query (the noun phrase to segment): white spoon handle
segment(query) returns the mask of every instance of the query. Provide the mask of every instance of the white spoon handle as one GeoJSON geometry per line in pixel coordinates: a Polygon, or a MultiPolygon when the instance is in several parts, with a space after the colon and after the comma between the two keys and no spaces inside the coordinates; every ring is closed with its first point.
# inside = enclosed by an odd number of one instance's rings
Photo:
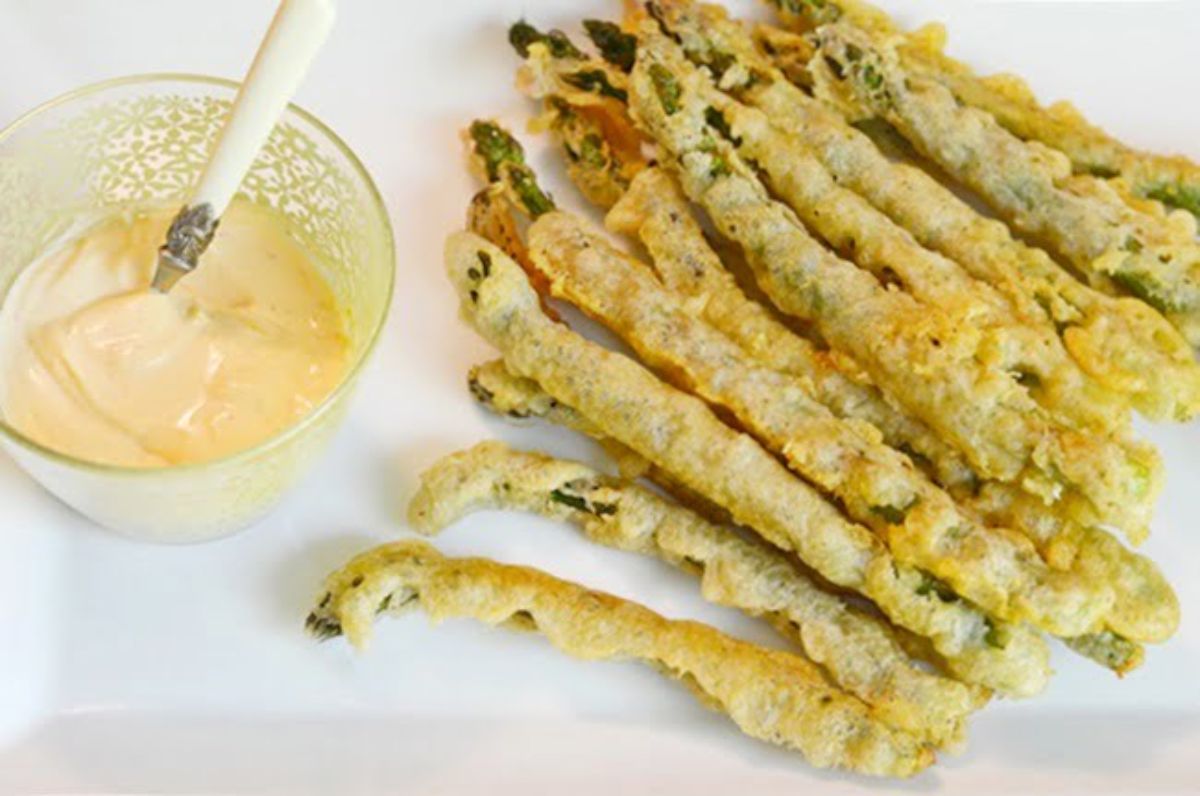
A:
{"type": "Polygon", "coordinates": [[[211,242],[218,223],[277,121],[301,82],[316,54],[327,37],[335,19],[335,0],[282,0],[276,14],[236,97],[229,116],[190,200],[172,222],[165,243],[160,249],[152,284],[154,289],[165,292],[170,290],[178,280],[196,268],[200,257],[211,242]]]}
{"type": "Polygon", "coordinates": [[[190,206],[209,205],[212,218],[219,218],[224,212],[280,116],[297,89],[332,27],[335,17],[335,0],[282,0],[277,12],[240,89],[229,116],[190,202],[190,206]]]}

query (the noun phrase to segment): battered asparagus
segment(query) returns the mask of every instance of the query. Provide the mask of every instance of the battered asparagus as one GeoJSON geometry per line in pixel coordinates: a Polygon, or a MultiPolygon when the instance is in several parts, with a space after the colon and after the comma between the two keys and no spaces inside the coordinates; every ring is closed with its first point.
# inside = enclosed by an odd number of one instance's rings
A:
{"type": "Polygon", "coordinates": [[[902,293],[883,289],[875,278],[833,255],[812,239],[788,209],[769,199],[753,172],[726,141],[714,139],[707,126],[678,110],[678,84],[667,103],[662,95],[663,78],[677,82],[678,58],[671,42],[652,24],[640,28],[638,60],[632,76],[630,96],[634,116],[659,142],[680,174],[685,193],[704,207],[721,233],[741,244],[762,288],[783,311],[813,322],[827,341],[853,356],[884,390],[961,449],[982,476],[1034,486],[1040,481],[1048,498],[1054,500],[1068,487],[1080,490],[1103,519],[1121,527],[1134,539],[1143,539],[1160,477],[1160,464],[1152,449],[1058,429],[1020,386],[1005,374],[982,367],[978,333],[902,293]]]}
{"type": "Polygon", "coordinates": [[[645,607],[526,568],[499,564],[485,559],[447,559],[426,543],[407,541],[384,545],[360,555],[327,578],[323,595],[305,623],[310,633],[322,639],[344,634],[359,648],[366,644],[376,615],[398,613],[419,604],[435,620],[467,616],[490,624],[540,632],[562,651],[585,660],[640,660],[688,686],[703,704],[728,715],[745,734],[799,751],[815,767],[839,767],[874,775],[910,776],[933,762],[932,752],[915,737],[874,720],[862,702],[827,683],[818,667],[801,656],[757,647],[695,622],[666,619],[645,607]]]}
{"type": "MultiPolygon", "coordinates": [[[[1040,142],[1069,156],[1074,172],[1119,180],[1135,195],[1153,199],[1200,217],[1200,166],[1183,156],[1166,156],[1138,150],[1119,141],[1091,123],[1070,103],[1059,102],[1047,107],[1041,105],[1028,85],[1016,75],[1003,74],[980,77],[967,65],[944,54],[945,28],[939,24],[930,24],[914,31],[901,34],[897,46],[906,70],[942,84],[963,103],[991,114],[1001,125],[1023,140],[1040,142]]],[[[838,17],[883,34],[901,33],[882,11],[858,0],[838,3],[845,13],[838,17]]],[[[795,29],[811,29],[835,20],[828,14],[817,13],[808,3],[785,0],[767,0],[780,9],[783,20],[795,29]]]]}
{"type": "Polygon", "coordinates": [[[519,420],[534,418],[547,421],[587,436],[600,445],[613,461],[622,477],[631,480],[648,478],[682,505],[717,524],[727,525],[732,522],[729,512],[682,484],[668,473],[612,437],[573,408],[562,404],[547,393],[534,381],[511,373],[501,358],[474,366],[469,373],[469,390],[481,406],[498,415],[519,420]]]}
{"type": "Polygon", "coordinates": [[[1043,312],[1024,316],[992,287],[971,277],[955,262],[918,244],[910,234],[856,193],[839,185],[813,152],[799,140],[776,129],[762,112],[748,107],[721,93],[681,55],[676,60],[680,72],[672,73],[680,88],[679,113],[691,116],[698,127],[706,123],[725,137],[745,160],[756,165],[765,183],[795,211],[803,223],[844,257],[873,272],[880,281],[897,285],[924,303],[955,315],[957,323],[988,331],[979,346],[993,365],[1010,372],[1055,419],[1077,429],[1122,434],[1129,421],[1126,401],[1085,374],[1071,358],[1043,312]]]}
{"type": "MultiPolygon", "coordinates": [[[[1055,418],[1079,429],[1122,434],[1129,423],[1126,399],[1086,374],[1072,358],[1041,307],[1025,314],[991,286],[973,279],[956,263],[919,245],[912,236],[854,192],[841,187],[816,156],[801,141],[774,128],[760,111],[744,106],[702,80],[680,82],[679,110],[701,115],[729,139],[748,162],[754,163],[772,189],[798,213],[802,221],[848,258],[875,273],[879,280],[898,285],[923,301],[960,314],[962,323],[988,329],[988,339],[981,344],[998,366],[1010,371],[1055,418]],[[689,84],[704,88],[700,94],[688,92],[689,84]]],[[[602,37],[595,42],[607,58],[611,39],[602,37]]],[[[629,48],[627,43],[610,57],[627,59],[629,48]]],[[[543,72],[553,68],[541,63],[543,72]]]]}
{"type": "Polygon", "coordinates": [[[1185,214],[1169,216],[1136,210],[1102,180],[1088,175],[1072,175],[1069,162],[1060,152],[1016,138],[986,113],[960,105],[950,91],[938,83],[906,72],[893,46],[849,25],[829,25],[816,32],[823,60],[814,60],[814,78],[823,97],[835,97],[885,118],[923,154],[975,191],[1016,228],[1046,243],[1100,289],[1131,294],[1161,311],[1193,345],[1200,345],[1200,247],[1195,242],[1197,220],[1185,214]]]}
{"type": "MultiPolygon", "coordinates": [[[[654,255],[656,269],[668,288],[694,299],[703,317],[770,367],[811,380],[817,397],[841,416],[862,419],[879,427],[888,443],[904,451],[923,466],[934,469],[943,483],[959,486],[975,483],[976,476],[958,453],[923,424],[894,409],[875,389],[846,376],[838,367],[853,364],[817,349],[811,342],[797,335],[743,293],[710,247],[673,180],[658,169],[641,170],[631,184],[616,177],[602,161],[593,168],[576,158],[578,136],[572,137],[569,123],[548,125],[563,146],[571,179],[594,204],[611,209],[606,222],[612,230],[638,236],[654,255]]],[[[531,49],[522,71],[521,86],[535,98],[543,101],[559,119],[571,119],[587,106],[556,78],[562,70],[577,69],[577,59],[555,59],[545,50],[531,49]]],[[[607,31],[606,35],[592,36],[617,63],[628,56],[634,45],[614,24],[589,20],[584,22],[590,32],[607,31]],[[616,53],[608,52],[614,41],[619,43],[616,53]]]]}
{"type": "MultiPolygon", "coordinates": [[[[602,63],[586,57],[567,40],[570,50],[548,44],[544,36],[523,21],[512,28],[510,38],[526,62],[518,74],[518,86],[526,93],[543,101],[544,111],[534,123],[534,129],[549,129],[560,144],[566,157],[568,173],[589,200],[603,207],[610,206],[628,186],[630,179],[646,164],[641,154],[642,138],[628,121],[614,94],[624,93],[624,75],[602,63]],[[531,34],[542,37],[529,44],[522,44],[531,34]],[[580,74],[599,76],[586,81],[579,79],[580,74]],[[612,86],[614,91],[603,91],[600,86],[612,86]],[[534,33],[518,33],[526,29],[534,33]]],[[[614,58],[621,62],[629,54],[619,29],[611,30],[597,23],[589,31],[604,40],[614,58]]]]}
{"type": "MultiPolygon", "coordinates": [[[[673,181],[656,168],[642,172],[607,218],[609,227],[638,237],[655,258],[655,269],[669,290],[694,299],[702,316],[770,368],[806,377],[819,399],[841,416],[866,420],[880,427],[888,443],[909,453],[944,486],[963,497],[983,486],[995,506],[997,496],[1006,504],[1020,503],[1022,511],[990,514],[994,525],[1012,524],[1036,544],[1046,557],[1061,569],[1081,572],[1094,582],[1114,583],[1118,601],[1106,623],[1118,633],[1143,641],[1161,641],[1170,636],[1178,623],[1178,601],[1151,561],[1126,550],[1103,529],[1073,530],[1075,523],[1038,500],[1023,496],[1012,486],[992,481],[979,483],[953,452],[940,441],[881,400],[872,400],[873,392],[841,376],[827,357],[816,358],[810,344],[777,322],[756,303],[746,299],[710,248],[673,181]],[[1082,556],[1077,556],[1082,538],[1096,538],[1082,556]],[[1055,550],[1071,549],[1070,555],[1052,554],[1055,550]]],[[[1106,644],[1088,643],[1087,650],[1103,650],[1097,659],[1106,664],[1136,665],[1141,659],[1141,648],[1110,632],[1106,644]]],[[[543,69],[552,69],[550,60],[538,64],[543,69]]],[[[552,79],[542,79],[542,85],[552,85],[552,79]]]]}
{"type": "Polygon", "coordinates": [[[535,380],[558,400],[576,408],[608,434],[732,514],[734,520],[753,529],[777,547],[793,551],[831,583],[866,595],[895,623],[930,639],[957,677],[1015,696],[1034,694],[1044,686],[1049,673],[1044,642],[1025,628],[992,620],[962,600],[943,601],[929,585],[929,575],[896,562],[870,530],[851,523],[750,438],[727,427],[699,399],[674,390],[634,362],[591,343],[541,313],[537,297],[520,268],[499,249],[479,237],[462,232],[447,240],[446,263],[466,320],[503,351],[507,365],[519,374],[535,380]]]}
{"type": "Polygon", "coordinates": [[[977,495],[966,500],[965,504],[988,523],[1019,529],[1038,547],[1045,561],[1057,569],[1072,571],[1091,581],[1109,584],[1115,593],[1114,604],[1106,616],[1105,624],[1111,632],[1129,640],[1146,643],[1158,643],[1168,640],[1178,628],[1180,617],[1179,599],[1154,562],[1128,549],[1106,529],[1076,523],[1067,512],[1056,512],[1036,498],[1004,484],[989,482],[982,485],[977,495]]]}
{"type": "Polygon", "coordinates": [[[674,179],[659,168],[644,170],[605,218],[609,229],[637,237],[651,254],[654,270],[666,288],[699,308],[699,316],[737,343],[763,365],[806,381],[817,399],[840,417],[866,422],[878,429],[887,443],[903,453],[948,488],[973,491],[979,480],[958,451],[941,440],[929,427],[892,406],[878,390],[844,374],[845,360],[817,347],[775,318],[764,306],[746,296],[711,247],[674,179]]]}
{"type": "MultiPolygon", "coordinates": [[[[1007,485],[987,484],[982,497],[971,502],[973,508],[998,525],[1010,525],[1022,520],[1031,522],[1030,540],[1045,543],[1052,553],[1047,558],[1055,567],[1113,584],[1119,602],[1105,620],[1112,629],[1063,640],[1073,650],[1122,675],[1143,663],[1144,648],[1120,633],[1136,635],[1143,641],[1162,641],[1174,633],[1179,621],[1178,600],[1151,560],[1128,552],[1104,530],[1074,528],[1030,501],[1014,507],[994,491],[1007,485]]],[[[485,394],[473,393],[487,409],[508,416],[537,417],[588,435],[604,446],[627,478],[645,476],[700,513],[718,523],[728,522],[727,514],[680,485],[667,474],[608,436],[604,432],[573,409],[547,395],[536,382],[509,373],[502,361],[494,361],[471,370],[488,387],[485,394]]],[[[909,648],[914,637],[907,634],[900,639],[909,648]]]]}
{"type": "Polygon", "coordinates": [[[877,431],[840,420],[810,395],[802,381],[753,364],[733,342],[680,308],[645,269],[632,262],[601,237],[588,232],[576,218],[557,211],[542,216],[529,231],[534,266],[546,277],[553,292],[601,321],[626,340],[647,363],[664,373],[672,374],[706,400],[729,410],[746,429],[783,456],[793,470],[838,500],[852,518],[877,531],[897,560],[927,570],[993,615],[1013,622],[1026,621],[1057,635],[1078,636],[1098,625],[1113,597],[1104,583],[1088,586],[1079,578],[1048,570],[1027,540],[1008,531],[985,529],[959,511],[953,500],[914,469],[905,457],[879,441],[877,431]]]}
{"type": "Polygon", "coordinates": [[[963,740],[965,716],[987,699],[985,695],[955,680],[924,671],[903,652],[890,625],[849,605],[820,587],[778,551],[739,535],[632,483],[607,478],[581,464],[513,450],[498,442],[486,442],[443,459],[421,475],[421,486],[409,506],[409,522],[421,533],[434,534],[471,512],[486,509],[522,509],[576,524],[594,542],[660,559],[701,577],[704,598],[765,618],[829,673],[834,682],[869,705],[873,715],[883,722],[940,746],[956,746],[963,740]]]}
{"type": "MultiPolygon", "coordinates": [[[[704,299],[703,316],[774,369],[805,379],[821,401],[843,416],[862,420],[880,427],[887,440],[913,458],[937,470],[946,483],[958,486],[976,483],[976,476],[952,448],[939,440],[927,427],[892,408],[879,393],[844,376],[829,357],[774,319],[769,312],[743,294],[704,239],[674,181],[659,170],[643,171],[608,218],[613,226],[637,225],[638,233],[655,256],[657,269],[670,288],[704,299]]],[[[524,211],[534,219],[546,211],[541,201],[523,205],[524,211]]],[[[494,123],[476,122],[475,126],[490,125],[489,137],[512,137],[494,123]]],[[[522,158],[520,171],[523,180],[535,179],[522,158]]],[[[515,141],[499,149],[506,153],[520,152],[520,144],[515,141]]],[[[486,160],[494,149],[475,148],[475,157],[486,160]]],[[[497,172],[486,164],[479,170],[485,173],[497,172]]],[[[493,239],[510,253],[511,248],[493,239]]],[[[544,286],[541,274],[534,274],[544,286]]]]}
{"type": "Polygon", "coordinates": [[[1053,321],[1069,352],[1084,369],[1111,388],[1133,395],[1137,409],[1150,418],[1188,420],[1200,407],[1200,372],[1189,345],[1163,317],[1139,300],[1108,297],[1073,278],[1045,254],[1014,239],[1003,224],[986,219],[920,169],[893,163],[865,136],[832,111],[787,81],[755,47],[748,33],[718,6],[672,0],[658,4],[660,20],[682,43],[690,58],[697,62],[727,61],[720,86],[747,104],[762,110],[774,124],[807,143],[841,184],[861,194],[911,232],[922,245],[941,252],[1005,294],[1024,317],[1043,312],[1053,321]]]}

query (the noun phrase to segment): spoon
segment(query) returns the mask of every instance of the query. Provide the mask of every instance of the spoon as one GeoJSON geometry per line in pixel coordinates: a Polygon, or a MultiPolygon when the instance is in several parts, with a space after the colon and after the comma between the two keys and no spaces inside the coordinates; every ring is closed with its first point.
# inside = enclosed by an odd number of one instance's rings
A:
{"type": "Polygon", "coordinates": [[[180,278],[196,269],[200,257],[211,243],[220,219],[329,33],[335,18],[335,0],[282,0],[235,100],[228,118],[197,186],[170,226],[165,243],[160,249],[152,284],[155,291],[168,292],[180,278]]]}

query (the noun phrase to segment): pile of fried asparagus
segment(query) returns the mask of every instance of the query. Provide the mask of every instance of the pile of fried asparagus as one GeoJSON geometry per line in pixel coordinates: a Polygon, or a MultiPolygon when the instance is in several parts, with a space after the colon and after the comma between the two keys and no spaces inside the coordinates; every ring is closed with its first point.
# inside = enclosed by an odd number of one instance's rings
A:
{"type": "Polygon", "coordinates": [[[533,129],[552,134],[582,195],[605,211],[607,230],[639,244],[643,259],[556,203],[541,187],[515,137],[492,121],[470,126],[471,163],[488,185],[471,201],[467,230],[448,239],[445,260],[466,320],[503,354],[469,374],[470,393],[486,408],[508,417],[542,418],[590,435],[613,456],[620,477],[490,442],[447,458],[427,472],[409,515],[414,528],[432,534],[472,510],[501,507],[532,511],[575,523],[595,542],[660,558],[701,578],[703,596],[767,620],[795,645],[795,653],[772,652],[521,567],[443,558],[425,543],[402,542],[369,552],[332,576],[308,627],[319,635],[365,640],[375,615],[417,603],[436,616],[466,616],[543,632],[561,649],[584,658],[642,658],[682,681],[753,736],[800,750],[812,763],[881,775],[909,776],[962,743],[966,718],[994,694],[1028,698],[1049,681],[1048,635],[1121,675],[1142,663],[1145,644],[1164,642],[1179,624],[1177,599],[1153,562],[1129,548],[1145,539],[1163,474],[1157,452],[1130,434],[1131,410],[1155,420],[1188,420],[1200,407],[1200,254],[1192,212],[1200,212],[1200,171],[1189,162],[1136,152],[1103,134],[1063,105],[1044,110],[1015,79],[981,78],[943,54],[940,28],[903,33],[882,13],[856,0],[778,0],[782,26],[746,26],[716,7],[684,0],[657,0],[615,22],[583,22],[597,55],[589,55],[565,34],[516,23],[509,40],[522,59],[517,86],[541,104],[533,129]],[[559,320],[547,300],[565,300],[621,336],[641,362],[591,343],[559,320]],[[888,152],[895,136],[983,199],[1002,222],[982,215],[925,170],[888,152]]]}

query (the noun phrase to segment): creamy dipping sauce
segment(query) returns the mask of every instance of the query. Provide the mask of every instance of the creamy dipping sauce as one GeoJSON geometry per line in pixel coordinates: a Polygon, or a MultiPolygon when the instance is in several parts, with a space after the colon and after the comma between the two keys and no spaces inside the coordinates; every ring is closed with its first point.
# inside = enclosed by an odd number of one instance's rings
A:
{"type": "Polygon", "coordinates": [[[112,217],[42,256],[20,275],[0,310],[0,411],[7,423],[44,446],[91,462],[138,467],[158,467],[207,461],[250,448],[300,420],[336,388],[347,368],[348,348],[343,321],[329,286],[274,213],[239,199],[224,213],[214,241],[196,270],[182,279],[168,295],[149,289],[158,247],[177,208],[112,217]]]}

